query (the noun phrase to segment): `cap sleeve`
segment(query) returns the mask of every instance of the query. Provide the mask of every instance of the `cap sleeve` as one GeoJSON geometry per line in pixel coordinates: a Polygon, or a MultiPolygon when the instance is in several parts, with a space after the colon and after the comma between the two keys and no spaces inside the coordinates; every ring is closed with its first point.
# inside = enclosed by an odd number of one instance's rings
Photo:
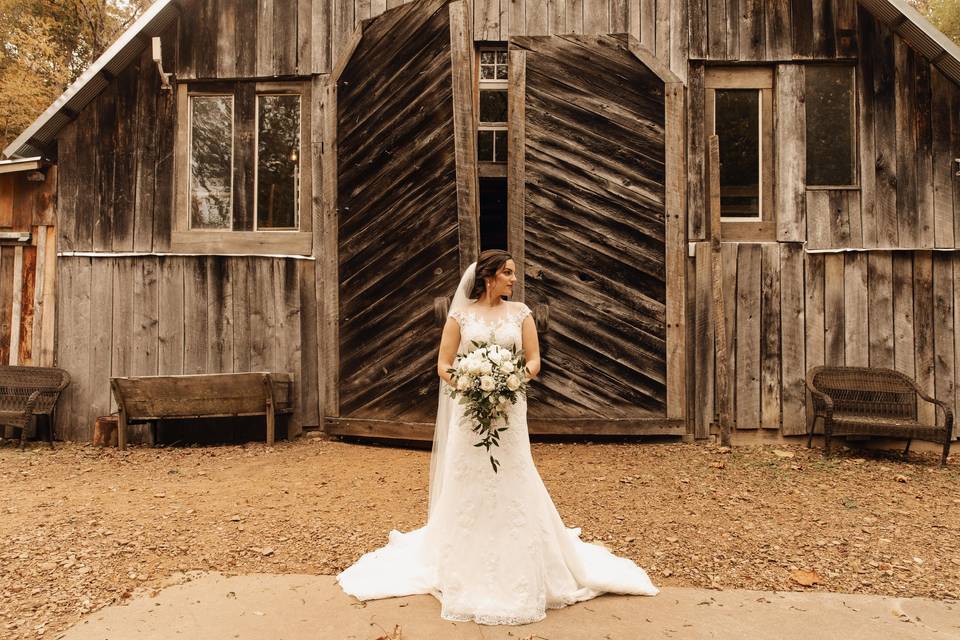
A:
{"type": "Polygon", "coordinates": [[[531,315],[532,311],[525,303],[521,302],[518,315],[519,315],[519,321],[522,323],[528,315],[531,315]]]}
{"type": "Polygon", "coordinates": [[[455,310],[448,313],[448,317],[453,318],[462,328],[463,324],[463,314],[462,310],[455,310]]]}

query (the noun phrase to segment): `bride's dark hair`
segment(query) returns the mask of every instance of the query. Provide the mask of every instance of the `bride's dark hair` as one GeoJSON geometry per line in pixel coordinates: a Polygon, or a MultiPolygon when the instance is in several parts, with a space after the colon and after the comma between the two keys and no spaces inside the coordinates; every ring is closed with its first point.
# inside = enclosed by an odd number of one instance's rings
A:
{"type": "Polygon", "coordinates": [[[474,300],[478,299],[486,289],[486,283],[485,278],[495,278],[497,273],[506,262],[513,258],[508,252],[497,249],[490,249],[480,253],[476,267],[474,284],[468,297],[474,300]]]}

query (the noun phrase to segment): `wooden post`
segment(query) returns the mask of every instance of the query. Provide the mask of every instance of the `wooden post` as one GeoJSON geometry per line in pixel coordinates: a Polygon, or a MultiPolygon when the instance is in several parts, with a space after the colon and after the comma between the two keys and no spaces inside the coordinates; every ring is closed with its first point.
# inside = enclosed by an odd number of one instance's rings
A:
{"type": "Polygon", "coordinates": [[[730,395],[729,372],[727,359],[726,324],[723,285],[723,267],[721,253],[721,223],[719,169],[719,137],[714,133],[709,139],[710,197],[709,201],[712,272],[712,285],[715,331],[716,384],[717,388],[716,399],[720,423],[721,445],[730,446],[730,395]]]}
{"type": "Polygon", "coordinates": [[[266,400],[265,404],[266,418],[266,442],[267,446],[273,446],[275,439],[275,406],[273,394],[273,386],[271,376],[267,375],[263,377],[266,400]]]}
{"type": "Polygon", "coordinates": [[[122,451],[126,449],[127,439],[127,415],[125,410],[121,407],[120,409],[118,427],[118,439],[119,447],[122,451]]]}

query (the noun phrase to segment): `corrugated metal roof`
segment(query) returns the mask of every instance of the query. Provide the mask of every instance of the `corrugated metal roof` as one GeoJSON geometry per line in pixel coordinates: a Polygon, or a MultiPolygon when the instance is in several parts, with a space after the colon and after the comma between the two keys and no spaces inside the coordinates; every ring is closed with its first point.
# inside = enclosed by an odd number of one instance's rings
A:
{"type": "Polygon", "coordinates": [[[882,22],[888,25],[914,48],[928,59],[955,83],[960,84],[960,47],[935,27],[923,16],[904,0],[857,0],[862,5],[882,22]]]}
{"type": "Polygon", "coordinates": [[[18,157],[42,155],[46,147],[67,123],[109,85],[111,79],[122,72],[150,43],[150,38],[161,34],[177,16],[179,11],[176,0],[156,0],[132,26],[112,45],[45,111],[15,140],[3,150],[6,157],[18,157]]]}

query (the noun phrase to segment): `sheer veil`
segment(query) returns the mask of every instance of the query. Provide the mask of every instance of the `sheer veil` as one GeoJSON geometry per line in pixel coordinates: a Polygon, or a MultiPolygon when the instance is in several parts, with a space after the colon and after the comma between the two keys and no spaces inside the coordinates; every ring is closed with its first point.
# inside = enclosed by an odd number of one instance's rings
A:
{"type": "MultiPolygon", "coordinates": [[[[441,379],[439,394],[437,414],[430,461],[428,521],[432,515],[441,491],[445,459],[445,452],[450,419],[453,412],[454,400],[446,392],[448,385],[441,379]]],[[[474,285],[476,262],[472,262],[464,271],[449,308],[448,315],[466,306],[470,301],[469,294],[474,285]]]]}

